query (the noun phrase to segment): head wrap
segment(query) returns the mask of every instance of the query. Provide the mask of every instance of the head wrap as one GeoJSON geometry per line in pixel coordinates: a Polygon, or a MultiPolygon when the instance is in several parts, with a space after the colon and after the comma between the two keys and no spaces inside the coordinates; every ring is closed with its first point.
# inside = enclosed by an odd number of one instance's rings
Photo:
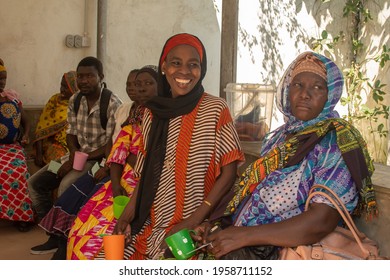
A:
{"type": "Polygon", "coordinates": [[[297,61],[292,71],[291,78],[292,79],[297,75],[303,72],[310,72],[316,74],[322,78],[327,82],[327,75],[325,66],[323,62],[321,61],[315,56],[311,54],[308,54],[304,56],[298,61],[297,61]]]}
{"type": "Polygon", "coordinates": [[[79,91],[77,84],[77,72],[75,71],[70,71],[66,73],[65,72],[63,76],[66,82],[69,89],[72,93],[73,94],[79,91]]]}
{"type": "Polygon", "coordinates": [[[176,35],[175,35],[168,39],[163,50],[162,54],[160,58],[160,65],[161,65],[170,51],[175,47],[179,45],[183,45],[183,44],[192,46],[196,49],[200,57],[201,62],[203,59],[203,45],[200,40],[196,37],[190,34],[185,33],[181,33],[176,35]]]}
{"type": "MultiPolygon", "coordinates": [[[[145,107],[137,102],[134,102],[131,107],[129,116],[125,122],[121,125],[123,127],[129,124],[139,124],[142,122],[143,114],[144,116],[145,107]]],[[[145,66],[144,66],[140,69],[135,69],[130,72],[136,72],[136,79],[140,73],[147,73],[151,75],[156,82],[157,82],[157,75],[158,67],[154,65],[147,65],[145,66]]]]}
{"type": "Polygon", "coordinates": [[[6,72],[6,68],[5,68],[3,60],[0,58],[0,72],[4,72],[2,71],[6,72]]]}
{"type": "Polygon", "coordinates": [[[285,121],[285,130],[291,133],[312,125],[321,120],[324,120],[330,118],[338,118],[339,114],[334,109],[341,97],[343,89],[343,76],[340,70],[336,64],[325,56],[309,51],[310,52],[305,52],[298,56],[289,66],[285,72],[278,87],[276,95],[276,104],[278,109],[283,113],[285,121]],[[297,63],[308,55],[311,55],[323,63],[326,70],[326,79],[328,91],[328,98],[321,113],[314,119],[307,121],[302,121],[297,119],[292,115],[291,111],[289,98],[288,98],[290,86],[293,77],[295,66],[296,68],[297,63]]]}
{"type": "MultiPolygon", "coordinates": [[[[303,134],[302,138],[312,135],[302,133],[305,129],[314,131],[316,127],[319,132],[312,134],[314,138],[325,135],[327,131],[324,127],[326,125],[331,129],[336,131],[337,144],[352,177],[360,193],[360,205],[358,211],[365,207],[367,213],[373,214],[377,212],[374,190],[372,186],[371,178],[374,168],[373,164],[367,149],[366,144],[359,131],[346,121],[339,118],[339,114],[334,109],[341,96],[343,89],[343,76],[340,70],[334,62],[322,55],[312,52],[305,52],[297,57],[290,65],[285,72],[277,90],[276,103],[277,107],[285,115],[285,124],[267,135],[263,142],[260,154],[263,157],[281,143],[286,143],[286,136],[291,133],[295,134],[287,141],[292,141],[296,135],[303,134]],[[321,113],[315,118],[308,121],[302,121],[297,119],[292,115],[288,95],[295,67],[300,60],[309,54],[316,57],[324,64],[326,71],[326,77],[328,92],[328,98],[321,113]]],[[[297,154],[305,155],[310,148],[303,145],[297,149],[297,154]]],[[[318,142],[312,141],[314,145],[318,142]]],[[[314,139],[312,137],[306,139],[314,139]]]]}
{"type": "Polygon", "coordinates": [[[168,134],[168,128],[170,119],[190,113],[196,106],[200,100],[204,92],[202,81],[206,73],[207,67],[207,63],[206,52],[202,43],[196,36],[185,33],[181,33],[173,36],[168,39],[164,46],[159,60],[158,75],[158,95],[146,102],[145,106],[151,110],[153,117],[146,147],[146,156],[142,173],[139,185],[139,191],[136,204],[136,210],[135,217],[131,225],[133,235],[140,231],[150,212],[159,183],[163,164],[165,157],[168,134]],[[166,57],[173,48],[180,45],[189,45],[194,47],[197,51],[201,60],[201,75],[199,81],[190,92],[185,95],[172,98],[171,88],[166,78],[162,73],[161,67],[166,57]]]}

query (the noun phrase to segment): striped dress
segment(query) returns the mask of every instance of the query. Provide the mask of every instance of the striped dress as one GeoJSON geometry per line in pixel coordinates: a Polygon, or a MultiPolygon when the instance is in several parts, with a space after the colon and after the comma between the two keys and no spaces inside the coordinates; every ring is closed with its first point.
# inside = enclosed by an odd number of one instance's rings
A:
{"type": "MultiPolygon", "coordinates": [[[[212,188],[221,171],[221,167],[236,161],[243,161],[244,157],[236,131],[228,108],[225,100],[205,93],[194,110],[189,114],[170,119],[165,160],[157,193],[151,210],[151,214],[138,234],[133,237],[132,242],[125,248],[125,259],[153,259],[158,256],[159,248],[163,241],[166,234],[172,227],[191,215],[201,204],[212,188]]],[[[145,138],[140,145],[140,151],[135,169],[136,175],[140,175],[145,158],[145,153],[143,143],[147,143],[152,118],[151,113],[147,109],[143,122],[143,134],[145,138]]]]}

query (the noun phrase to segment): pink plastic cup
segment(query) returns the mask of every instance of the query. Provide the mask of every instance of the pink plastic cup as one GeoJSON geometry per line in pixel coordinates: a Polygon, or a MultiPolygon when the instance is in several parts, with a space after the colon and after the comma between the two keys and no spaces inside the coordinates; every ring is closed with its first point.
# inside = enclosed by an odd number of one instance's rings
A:
{"type": "Polygon", "coordinates": [[[80,171],[82,171],[83,170],[85,165],[88,158],[88,154],[83,152],[77,151],[76,150],[74,157],[73,165],[73,169],[80,171]]]}

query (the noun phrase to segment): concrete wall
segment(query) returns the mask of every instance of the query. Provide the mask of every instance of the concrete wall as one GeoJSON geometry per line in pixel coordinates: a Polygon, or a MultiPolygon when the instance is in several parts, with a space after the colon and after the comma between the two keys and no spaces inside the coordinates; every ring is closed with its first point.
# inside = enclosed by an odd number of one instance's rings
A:
{"type": "MultiPolygon", "coordinates": [[[[0,14],[2,21],[0,32],[2,39],[0,43],[0,56],[5,62],[8,73],[7,87],[17,90],[20,94],[25,105],[32,106],[45,104],[51,95],[59,90],[61,76],[65,72],[76,68],[77,64],[83,57],[91,55],[96,56],[97,0],[73,0],[63,1],[41,0],[2,0],[0,14]],[[91,46],[86,48],[69,48],[65,46],[65,37],[69,34],[82,36],[85,32],[91,39],[91,46]]],[[[105,79],[109,87],[124,100],[128,99],[125,90],[125,82],[130,69],[141,67],[146,64],[157,64],[165,40],[175,33],[186,32],[195,34],[202,40],[206,48],[208,60],[208,71],[204,83],[206,90],[215,95],[219,94],[220,40],[220,31],[212,0],[200,0],[196,1],[182,0],[161,1],[157,0],[116,0],[108,1],[107,20],[107,57],[105,65],[105,79]]]]}

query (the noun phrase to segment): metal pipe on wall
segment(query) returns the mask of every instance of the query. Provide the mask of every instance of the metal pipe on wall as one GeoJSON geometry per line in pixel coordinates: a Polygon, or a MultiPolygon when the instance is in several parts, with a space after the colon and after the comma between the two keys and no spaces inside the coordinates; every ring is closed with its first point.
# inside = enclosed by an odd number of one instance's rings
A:
{"type": "Polygon", "coordinates": [[[107,0],[98,0],[97,21],[97,57],[105,66],[106,50],[106,40],[107,36],[106,32],[107,28],[107,0]]]}

